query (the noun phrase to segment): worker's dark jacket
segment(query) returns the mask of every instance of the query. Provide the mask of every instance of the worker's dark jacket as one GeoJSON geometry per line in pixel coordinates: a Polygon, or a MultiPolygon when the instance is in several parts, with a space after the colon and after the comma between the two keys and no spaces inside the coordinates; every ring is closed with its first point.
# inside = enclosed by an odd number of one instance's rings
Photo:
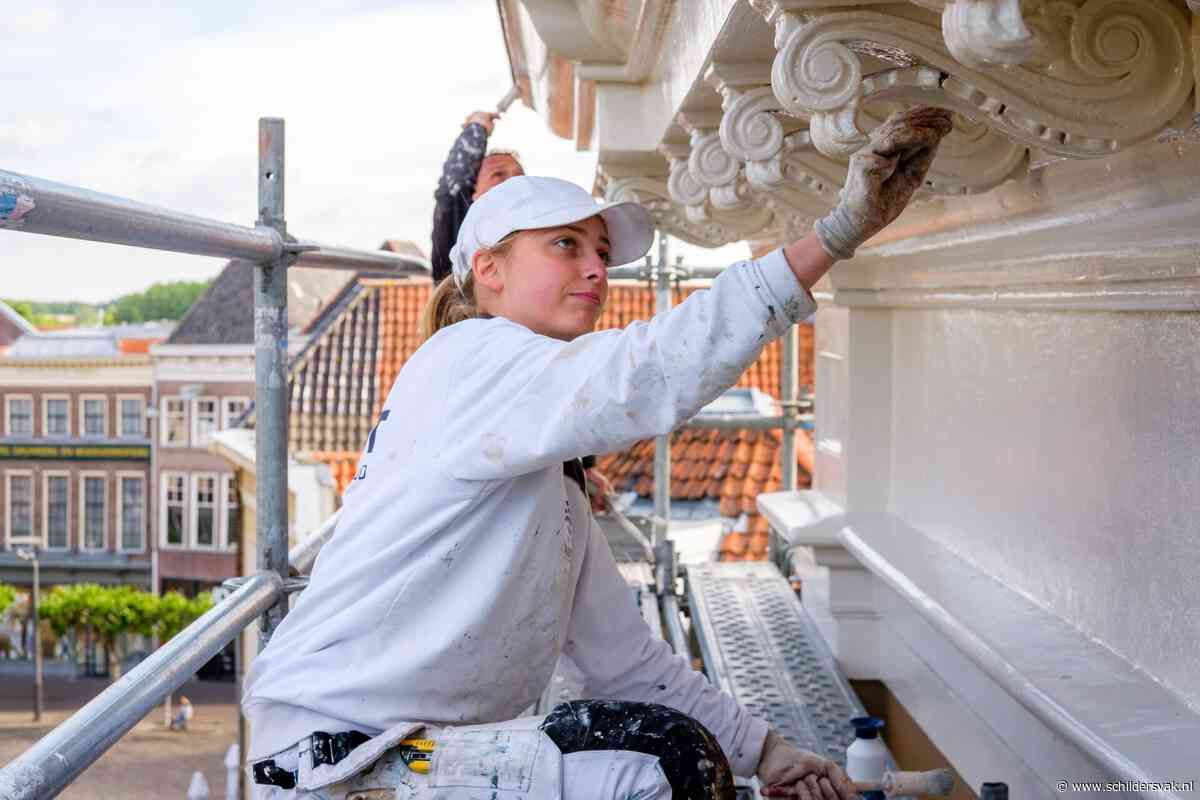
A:
{"type": "Polygon", "coordinates": [[[478,123],[471,123],[464,128],[448,154],[435,194],[431,254],[432,276],[435,285],[451,273],[449,255],[472,200],[480,167],[487,147],[488,134],[484,126],[478,123]]]}

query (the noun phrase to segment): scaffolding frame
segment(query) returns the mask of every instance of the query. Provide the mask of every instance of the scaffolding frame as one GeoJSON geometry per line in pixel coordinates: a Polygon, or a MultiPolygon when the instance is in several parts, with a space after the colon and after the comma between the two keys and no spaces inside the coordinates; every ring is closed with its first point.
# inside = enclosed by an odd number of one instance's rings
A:
{"type": "MultiPolygon", "coordinates": [[[[258,120],[258,218],[253,228],[227,223],[0,169],[0,229],[175,252],[243,260],[253,265],[256,435],[256,573],[225,582],[228,596],[0,770],[0,800],[40,800],[56,796],[204,664],[257,619],[260,651],[287,612],[289,594],[303,589],[317,553],[334,532],[340,513],[335,513],[289,555],[287,495],[288,388],[287,319],[287,272],[289,268],[329,268],[419,276],[430,272],[427,262],[389,252],[356,250],[293,237],[288,233],[285,212],[285,120],[267,117],[258,120]]],[[[670,514],[670,437],[656,437],[653,533],[649,542],[627,518],[609,504],[619,523],[638,534],[654,567],[668,638],[678,652],[689,647],[681,622],[675,556],[667,532],[670,514]]],[[[686,427],[782,429],[782,483],[785,490],[796,488],[795,430],[804,421],[797,383],[798,334],[793,325],[784,339],[779,416],[733,416],[689,422],[686,427]]],[[[611,269],[611,278],[635,277],[650,280],[655,288],[657,314],[671,308],[671,282],[683,278],[713,278],[720,269],[668,264],[668,237],[660,234],[657,263],[648,256],[644,265],[611,269]]]]}
{"type": "Polygon", "coordinates": [[[288,378],[287,371],[287,272],[289,268],[328,268],[422,275],[430,271],[427,262],[383,251],[366,251],[296,239],[288,234],[285,215],[285,123],[281,118],[261,118],[258,122],[258,218],[253,228],[222,222],[0,169],[0,229],[192,254],[244,260],[253,264],[257,491],[257,573],[237,581],[231,594],[0,770],[0,800],[39,800],[56,796],[136,724],[257,618],[262,648],[287,610],[287,595],[302,588],[305,582],[288,575],[305,571],[316,551],[300,552],[304,562],[289,567],[287,492],[288,378]]]}

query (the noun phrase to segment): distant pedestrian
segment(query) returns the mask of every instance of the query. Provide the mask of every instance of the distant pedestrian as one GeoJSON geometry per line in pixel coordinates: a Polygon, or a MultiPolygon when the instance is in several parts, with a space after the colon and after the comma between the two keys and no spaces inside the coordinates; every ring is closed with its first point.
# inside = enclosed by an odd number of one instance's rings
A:
{"type": "Polygon", "coordinates": [[[193,707],[189,699],[185,696],[181,696],[180,701],[180,708],[171,721],[170,726],[170,730],[177,730],[186,731],[193,716],[193,707]]]}

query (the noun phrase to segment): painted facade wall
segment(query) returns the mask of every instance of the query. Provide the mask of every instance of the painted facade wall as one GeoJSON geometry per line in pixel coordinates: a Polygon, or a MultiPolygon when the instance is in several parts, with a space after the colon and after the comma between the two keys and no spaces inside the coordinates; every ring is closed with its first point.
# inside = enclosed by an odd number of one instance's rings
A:
{"type": "Polygon", "coordinates": [[[958,310],[892,311],[891,511],[1112,648],[1200,707],[1200,652],[1194,639],[1199,617],[1200,509],[1200,314],[1160,312],[1034,312],[958,310]]]}

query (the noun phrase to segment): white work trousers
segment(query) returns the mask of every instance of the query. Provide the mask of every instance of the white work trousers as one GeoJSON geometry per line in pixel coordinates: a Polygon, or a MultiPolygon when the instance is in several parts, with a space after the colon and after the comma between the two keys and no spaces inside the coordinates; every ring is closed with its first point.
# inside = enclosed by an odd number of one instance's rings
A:
{"type": "Polygon", "coordinates": [[[657,756],[625,750],[591,750],[564,754],[539,728],[545,718],[538,715],[494,724],[439,729],[432,726],[412,735],[437,740],[428,774],[411,771],[395,749],[387,751],[369,767],[355,766],[353,758],[346,758],[348,775],[325,773],[320,786],[313,786],[310,754],[298,745],[271,756],[278,767],[298,772],[297,788],[285,789],[254,784],[251,776],[252,796],[255,800],[492,800],[614,800],[634,797],[638,800],[670,800],[673,792],[657,756]]]}

